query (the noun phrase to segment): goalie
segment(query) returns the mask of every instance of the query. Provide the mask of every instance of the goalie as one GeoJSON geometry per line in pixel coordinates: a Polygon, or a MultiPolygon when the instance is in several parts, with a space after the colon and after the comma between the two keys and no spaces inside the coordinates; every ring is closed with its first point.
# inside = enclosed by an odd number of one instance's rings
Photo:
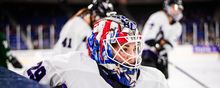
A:
{"type": "Polygon", "coordinates": [[[69,51],[87,51],[86,40],[88,36],[92,33],[92,27],[97,20],[101,18],[105,17],[108,12],[113,11],[113,7],[109,0],[93,0],[91,4],[87,7],[89,8],[83,8],[78,11],[75,15],[66,22],[60,33],[58,42],[56,43],[54,47],[55,51],[62,52],[60,53],[65,53],[69,51]]]}
{"type": "Polygon", "coordinates": [[[25,71],[24,75],[29,78],[43,84],[47,84],[52,87],[61,88],[168,88],[167,81],[162,73],[158,70],[154,68],[150,67],[141,66],[141,46],[142,48],[141,36],[137,28],[136,24],[128,19],[124,16],[120,15],[112,15],[98,21],[94,26],[92,34],[88,38],[88,43],[87,43],[89,51],[89,55],[85,54],[81,52],[74,52],[55,56],[50,59],[44,61],[39,63],[26,71],[25,71]]]}

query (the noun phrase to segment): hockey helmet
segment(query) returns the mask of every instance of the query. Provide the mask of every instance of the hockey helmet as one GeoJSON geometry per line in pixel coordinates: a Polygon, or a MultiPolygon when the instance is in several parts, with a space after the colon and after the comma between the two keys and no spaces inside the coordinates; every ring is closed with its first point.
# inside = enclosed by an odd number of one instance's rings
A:
{"type": "Polygon", "coordinates": [[[113,5],[108,1],[110,0],[93,0],[92,2],[88,7],[89,10],[94,13],[100,16],[101,17],[105,17],[107,13],[113,11],[113,5]]]}
{"type": "Polygon", "coordinates": [[[169,15],[173,18],[175,22],[180,20],[183,16],[182,12],[184,8],[182,4],[182,0],[164,0],[164,9],[168,15],[169,15]]]}
{"type": "Polygon", "coordinates": [[[136,23],[126,18],[125,16],[121,15],[112,15],[107,17],[106,17],[96,22],[96,23],[94,26],[93,32],[91,36],[88,39],[88,45],[89,53],[92,59],[93,59],[100,64],[107,64],[116,63],[128,68],[138,68],[141,62],[141,55],[142,47],[141,36],[137,28],[137,27],[136,23]],[[136,53],[132,55],[126,52],[123,47],[130,43],[134,43],[135,45],[134,51],[136,53]],[[119,53],[120,52],[124,52],[124,54],[125,54],[131,57],[132,58],[127,59],[123,58],[119,53]],[[117,55],[124,60],[121,62],[116,59],[116,55],[117,55]],[[129,63],[128,61],[133,58],[135,58],[135,63],[129,63]],[[115,50],[114,47],[115,44],[119,46],[119,50],[115,50]],[[114,55],[113,53],[114,51],[114,55]]]}

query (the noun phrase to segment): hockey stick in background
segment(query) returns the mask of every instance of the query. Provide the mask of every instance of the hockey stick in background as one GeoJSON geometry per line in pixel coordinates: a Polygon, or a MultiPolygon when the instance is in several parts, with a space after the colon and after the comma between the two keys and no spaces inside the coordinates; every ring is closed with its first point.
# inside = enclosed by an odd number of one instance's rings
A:
{"type": "Polygon", "coordinates": [[[182,69],[176,65],[169,61],[168,63],[175,68],[190,78],[205,88],[209,88],[209,87],[194,77],[182,69]]]}

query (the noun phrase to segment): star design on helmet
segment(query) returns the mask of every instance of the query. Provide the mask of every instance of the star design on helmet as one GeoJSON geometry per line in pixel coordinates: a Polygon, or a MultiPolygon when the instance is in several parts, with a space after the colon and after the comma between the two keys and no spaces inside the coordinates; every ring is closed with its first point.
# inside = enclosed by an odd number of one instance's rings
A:
{"type": "Polygon", "coordinates": [[[117,66],[116,66],[113,68],[114,74],[118,74],[117,75],[120,79],[120,74],[124,72],[126,72],[126,70],[124,70],[124,69],[120,67],[120,65],[119,65],[117,66]]]}

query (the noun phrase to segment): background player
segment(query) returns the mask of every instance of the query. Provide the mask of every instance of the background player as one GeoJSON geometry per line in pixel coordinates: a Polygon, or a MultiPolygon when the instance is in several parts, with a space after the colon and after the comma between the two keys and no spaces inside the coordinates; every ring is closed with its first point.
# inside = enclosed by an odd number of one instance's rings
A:
{"type": "Polygon", "coordinates": [[[165,77],[168,78],[168,57],[167,55],[168,51],[172,49],[175,44],[176,41],[180,36],[182,32],[182,27],[179,21],[182,17],[183,16],[182,13],[183,8],[182,4],[182,0],[164,0],[164,6],[163,10],[156,12],[151,15],[146,23],[145,22],[144,28],[142,33],[143,35],[143,39],[145,44],[145,48],[142,55],[143,61],[142,65],[146,65],[158,68],[160,70],[164,73],[165,77]]]}
{"type": "Polygon", "coordinates": [[[94,26],[93,31],[91,35],[88,39],[89,55],[84,53],[80,52],[69,53],[61,55],[61,54],[51,57],[54,59],[49,59],[42,62],[38,63],[38,65],[31,68],[25,71],[25,76],[29,78],[37,81],[43,84],[47,84],[53,87],[55,87],[80,88],[128,88],[132,87],[139,88],[168,88],[166,80],[162,73],[156,69],[149,67],[140,66],[141,60],[141,47],[142,45],[140,32],[139,34],[136,24],[128,19],[124,16],[120,15],[112,15],[102,19],[97,22],[94,26]]]}
{"type": "Polygon", "coordinates": [[[58,51],[64,52],[71,51],[87,51],[86,44],[86,38],[92,33],[92,29],[91,28],[95,21],[103,17],[105,17],[107,12],[112,11],[113,11],[113,7],[111,3],[109,3],[109,0],[93,0],[92,4],[89,5],[88,8],[83,8],[76,13],[73,17],[68,20],[62,29],[60,33],[59,39],[57,43],[55,45],[54,49],[58,51]]]}

